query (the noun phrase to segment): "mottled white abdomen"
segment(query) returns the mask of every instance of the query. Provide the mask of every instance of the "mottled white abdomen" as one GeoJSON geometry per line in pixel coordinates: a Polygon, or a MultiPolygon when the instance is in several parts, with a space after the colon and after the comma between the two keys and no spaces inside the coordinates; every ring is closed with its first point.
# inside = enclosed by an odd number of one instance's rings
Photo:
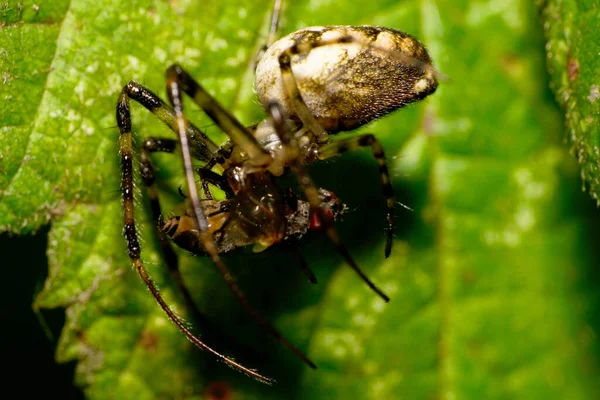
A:
{"type": "Polygon", "coordinates": [[[293,33],[274,43],[265,53],[256,70],[256,91],[263,108],[271,101],[278,101],[292,118],[298,119],[283,83],[279,58],[286,53],[291,57],[291,69],[303,100],[312,114],[323,127],[331,133],[344,130],[350,130],[412,102],[423,98],[437,89],[437,83],[429,56],[423,45],[406,33],[388,28],[365,26],[356,27],[344,26],[306,28],[293,33]]]}

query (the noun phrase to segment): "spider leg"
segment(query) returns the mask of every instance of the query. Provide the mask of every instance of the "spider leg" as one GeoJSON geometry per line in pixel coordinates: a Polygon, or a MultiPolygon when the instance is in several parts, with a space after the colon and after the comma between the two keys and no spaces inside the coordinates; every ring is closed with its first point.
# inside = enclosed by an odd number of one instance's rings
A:
{"type": "Polygon", "coordinates": [[[269,47],[275,42],[280,20],[280,15],[281,13],[283,0],[274,0],[271,17],[268,36],[264,47],[265,50],[269,47]]]}
{"type": "MultiPolygon", "coordinates": [[[[263,318],[249,302],[235,281],[229,270],[219,256],[213,237],[208,231],[208,223],[201,207],[194,176],[191,156],[186,136],[187,128],[187,121],[183,114],[182,89],[191,97],[211,116],[224,123],[225,127],[236,129],[243,126],[225,110],[186,73],[179,66],[172,66],[167,71],[167,93],[175,111],[177,131],[179,135],[189,195],[191,217],[195,220],[200,232],[200,239],[203,247],[225,279],[230,289],[235,295],[240,303],[259,325],[313,369],[316,369],[316,365],[294,346],[289,342],[271,325],[263,318]]],[[[259,145],[260,152],[270,159],[269,155],[259,145]]],[[[257,379],[263,381],[265,378],[257,374],[257,379]]],[[[235,136],[240,132],[234,132],[235,136]]]]}
{"type": "Polygon", "coordinates": [[[262,169],[270,163],[272,159],[269,153],[263,149],[252,134],[196,81],[182,68],[179,65],[175,64],[168,68],[167,75],[172,76],[181,90],[191,97],[196,104],[216,123],[218,127],[230,137],[233,143],[241,149],[249,158],[248,162],[254,167],[262,169]]]}
{"type": "MultiPolygon", "coordinates": [[[[197,322],[203,327],[203,335],[208,338],[214,340],[219,339],[222,343],[225,339],[229,346],[238,348],[246,353],[251,351],[247,349],[244,349],[208,318],[199,310],[189,290],[183,280],[179,266],[178,258],[170,243],[165,232],[160,227],[162,220],[162,213],[156,185],[156,174],[151,158],[152,153],[160,152],[173,153],[178,145],[178,141],[173,139],[157,138],[145,138],[140,155],[140,174],[145,188],[146,194],[150,202],[153,219],[155,222],[155,233],[159,240],[163,258],[172,277],[183,296],[187,306],[192,312],[197,322]]],[[[224,204],[220,210],[208,216],[209,218],[218,213],[227,211],[224,204]]],[[[211,171],[209,171],[217,176],[219,175],[211,171]]]]}
{"type": "Polygon", "coordinates": [[[151,160],[151,153],[160,152],[173,153],[177,146],[177,141],[172,139],[148,138],[144,140],[140,157],[140,172],[147,196],[150,202],[156,232],[164,259],[168,269],[183,295],[186,302],[199,321],[204,321],[205,317],[198,309],[182,279],[179,269],[178,259],[165,234],[161,229],[158,229],[158,224],[161,219],[162,214],[158,194],[158,190],[155,182],[156,178],[155,170],[151,160]]]}
{"type": "Polygon", "coordinates": [[[225,192],[227,198],[230,198],[234,195],[226,180],[222,175],[220,175],[209,169],[203,167],[201,168],[197,168],[196,171],[200,177],[202,185],[203,191],[207,199],[213,200],[212,194],[208,185],[212,184],[224,192],[225,192]]]}
{"type": "MultiPolygon", "coordinates": [[[[123,88],[121,96],[126,95],[129,99],[133,99],[155,115],[161,121],[173,131],[175,132],[175,116],[173,108],[167,104],[154,93],[137,82],[131,81],[123,88]]],[[[194,158],[208,162],[213,159],[219,150],[219,147],[197,127],[190,123],[187,126],[188,130],[187,133],[194,158]]]]}
{"type": "Polygon", "coordinates": [[[317,284],[318,282],[316,277],[310,268],[309,268],[306,260],[301,253],[296,245],[293,246],[291,246],[293,249],[294,254],[298,261],[299,261],[300,267],[302,271],[306,276],[308,278],[309,282],[313,284],[317,284]]]}
{"type": "Polygon", "coordinates": [[[318,191],[307,172],[303,167],[298,146],[295,140],[285,128],[285,121],[280,104],[276,102],[270,102],[268,105],[268,110],[273,122],[275,129],[281,140],[283,145],[287,147],[288,151],[297,153],[290,157],[290,167],[297,176],[300,184],[313,210],[317,213],[323,224],[323,228],[340,253],[351,267],[370,288],[382,298],[385,302],[389,302],[389,297],[370,280],[362,271],[356,263],[345,246],[340,239],[333,225],[332,217],[324,212],[320,205],[318,191]]]}
{"type": "Polygon", "coordinates": [[[297,54],[302,50],[299,43],[296,43],[280,54],[279,62],[283,84],[294,110],[302,122],[312,133],[315,137],[317,142],[321,144],[327,143],[329,139],[326,131],[317,121],[313,116],[303,100],[291,67],[291,60],[293,55],[297,54]]]}
{"type": "Polygon", "coordinates": [[[280,15],[281,13],[283,0],[274,0],[272,10],[267,37],[265,42],[257,54],[254,61],[254,71],[258,63],[268,48],[275,42],[280,20],[280,15]]]}
{"type": "Polygon", "coordinates": [[[394,222],[393,218],[394,208],[394,192],[391,183],[383,148],[378,140],[370,133],[361,135],[341,140],[330,143],[318,149],[318,159],[322,160],[350,151],[358,149],[362,147],[371,147],[374,157],[378,163],[382,186],[382,193],[386,201],[387,211],[386,220],[387,218],[387,226],[386,230],[387,238],[385,250],[385,258],[389,257],[392,246],[394,230],[394,222]]]}
{"type": "MultiPolygon", "coordinates": [[[[135,224],[134,212],[133,183],[133,152],[131,126],[130,101],[130,91],[131,87],[129,83],[122,91],[117,106],[116,115],[120,133],[120,153],[122,174],[121,183],[124,217],[125,236],[127,241],[128,253],[133,266],[159,305],[167,316],[188,339],[197,347],[210,353],[219,360],[236,369],[266,384],[273,384],[272,380],[238,363],[232,359],[216,351],[206,344],[188,328],[183,320],[177,316],[164,300],[157,287],[149,275],[140,257],[141,251],[135,224]]],[[[185,152],[190,159],[190,150],[187,140],[186,129],[179,137],[185,137],[184,144],[185,152]]],[[[156,106],[152,108],[146,107],[151,111],[155,109],[164,109],[154,102],[156,106]]],[[[181,128],[188,128],[185,123],[181,128]]],[[[190,168],[188,175],[193,175],[190,168]]],[[[149,100],[158,99],[152,96],[149,100]]],[[[139,94],[139,90],[133,92],[139,94]]]]}

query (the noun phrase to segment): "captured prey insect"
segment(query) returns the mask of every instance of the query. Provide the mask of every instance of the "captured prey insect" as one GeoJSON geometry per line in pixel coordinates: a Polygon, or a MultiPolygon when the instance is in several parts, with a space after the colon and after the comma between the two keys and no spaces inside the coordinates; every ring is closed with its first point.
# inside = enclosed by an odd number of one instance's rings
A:
{"type": "MultiPolygon", "coordinates": [[[[239,209],[239,199],[213,200],[204,199],[201,203],[202,209],[207,218],[209,232],[213,234],[213,239],[219,254],[225,254],[242,247],[254,245],[256,251],[262,250],[263,246],[258,242],[257,235],[252,235],[252,231],[257,231],[258,236],[269,232],[260,226],[247,226],[247,215],[254,213],[249,210],[239,209]]],[[[273,216],[281,219],[279,223],[285,227],[281,241],[299,240],[310,231],[319,231],[323,228],[318,213],[311,210],[309,203],[297,197],[291,190],[282,194],[283,202],[277,205],[283,208],[273,216]]],[[[190,215],[185,214],[180,216],[172,216],[166,219],[159,216],[157,223],[158,229],[168,236],[178,247],[199,255],[207,255],[201,244],[201,234],[195,227],[194,221],[190,215]]],[[[320,206],[323,212],[335,221],[341,218],[346,208],[338,199],[336,195],[320,187],[319,194],[320,206]]],[[[261,199],[255,199],[254,205],[258,203],[261,199]]],[[[308,271],[309,277],[313,274],[308,271]]]]}
{"type": "MultiPolygon", "coordinates": [[[[330,193],[316,188],[305,169],[305,164],[325,159],[362,147],[370,147],[378,163],[387,207],[387,239],[385,255],[389,256],[392,244],[394,196],[382,147],[372,133],[330,142],[329,134],[354,129],[409,103],[422,99],[437,89],[437,76],[425,47],[410,35],[393,29],[367,26],[333,26],[308,28],[293,33],[269,46],[256,68],[256,91],[268,118],[254,127],[246,128],[180,66],[174,65],[167,69],[167,92],[171,106],[133,80],[123,88],[117,106],[117,121],[119,126],[125,235],[132,264],[170,320],[198,347],[209,352],[228,365],[266,384],[272,380],[214,350],[191,332],[167,305],[149,276],[140,258],[141,251],[135,226],[133,192],[133,154],[130,107],[130,99],[140,103],[177,134],[179,140],[147,138],[140,152],[141,173],[158,227],[157,231],[166,262],[171,270],[178,270],[177,258],[166,237],[171,237],[176,245],[210,257],[239,301],[262,327],[311,367],[316,367],[306,356],[281,336],[248,302],[221,259],[222,252],[248,244],[265,248],[289,238],[289,210],[274,181],[288,169],[296,175],[310,211],[346,261],[368,286],[387,302],[389,297],[366,277],[339,238],[333,226],[337,213],[330,193]],[[178,148],[182,155],[189,207],[184,216],[166,221],[162,219],[151,156],[155,152],[174,152],[178,148]],[[183,94],[189,95],[229,138],[221,148],[184,117],[183,94]],[[205,203],[213,200],[209,184],[222,189],[228,196],[222,203],[205,203]],[[191,163],[194,158],[204,164],[197,168],[191,163]],[[202,183],[202,193],[195,184],[198,176],[202,183]],[[211,212],[218,209],[226,216],[211,212]]],[[[299,226],[304,230],[308,222],[304,220],[299,226]]]]}

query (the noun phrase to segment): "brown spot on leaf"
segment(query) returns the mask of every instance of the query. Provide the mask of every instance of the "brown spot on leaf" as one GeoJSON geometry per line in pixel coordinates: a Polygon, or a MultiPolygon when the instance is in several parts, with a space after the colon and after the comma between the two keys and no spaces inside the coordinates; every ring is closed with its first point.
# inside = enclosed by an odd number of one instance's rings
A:
{"type": "Polygon", "coordinates": [[[205,392],[205,398],[209,400],[232,400],[232,391],[231,386],[227,383],[223,381],[215,381],[210,383],[207,388],[205,392]]]}
{"type": "Polygon", "coordinates": [[[470,270],[463,271],[462,278],[465,284],[472,285],[476,283],[477,281],[477,276],[474,271],[470,270]]]}
{"type": "Polygon", "coordinates": [[[567,62],[567,68],[569,81],[572,82],[576,79],[579,73],[579,66],[578,61],[572,58],[569,58],[567,62]]]}
{"type": "Polygon", "coordinates": [[[143,331],[141,335],[140,342],[141,346],[146,350],[150,352],[154,352],[157,348],[158,342],[159,341],[157,336],[151,332],[147,331],[143,331]]]}
{"type": "Polygon", "coordinates": [[[85,331],[80,331],[76,332],[76,334],[77,338],[81,341],[82,344],[86,346],[88,345],[87,334],[85,331]]]}
{"type": "Polygon", "coordinates": [[[500,64],[501,68],[505,71],[512,77],[518,77],[522,72],[522,66],[520,61],[518,57],[513,54],[506,54],[500,58],[500,64]]]}

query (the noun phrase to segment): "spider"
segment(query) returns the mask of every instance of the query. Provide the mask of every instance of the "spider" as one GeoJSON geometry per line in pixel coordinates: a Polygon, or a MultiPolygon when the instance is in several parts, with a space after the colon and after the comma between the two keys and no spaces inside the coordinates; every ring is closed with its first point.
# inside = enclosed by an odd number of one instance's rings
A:
{"type": "MultiPolygon", "coordinates": [[[[175,244],[194,253],[209,255],[240,302],[259,324],[312,368],[317,368],[307,357],[285,339],[249,304],[220,257],[223,252],[248,244],[266,248],[291,236],[288,230],[288,219],[292,214],[274,182],[288,168],[296,175],[315,222],[328,236],[347,262],[370,288],[386,302],[390,299],[365,276],[339,238],[333,226],[336,215],[330,192],[318,191],[303,165],[363,147],[370,147],[379,167],[387,210],[387,237],[385,256],[389,256],[392,244],[394,196],[382,147],[373,134],[366,134],[331,142],[329,135],[356,128],[432,93],[437,89],[437,75],[423,45],[410,35],[390,28],[366,26],[309,27],[292,33],[269,46],[256,66],[256,93],[269,118],[248,129],[234,117],[179,65],[170,66],[166,72],[169,106],[148,89],[131,80],[123,89],[118,100],[116,114],[119,127],[125,235],[129,254],[133,266],[168,317],[190,341],[228,365],[262,382],[270,384],[272,380],[214,350],[193,333],[172,311],[161,296],[142,263],[134,215],[133,188],[133,155],[130,108],[130,100],[136,101],[150,111],[177,134],[179,140],[150,138],[145,140],[140,153],[141,175],[150,200],[164,257],[170,269],[177,272],[177,258],[166,237],[172,238],[175,244]],[[162,220],[151,157],[154,152],[174,152],[178,148],[182,153],[189,207],[184,216],[162,220]],[[182,99],[187,94],[229,137],[229,141],[219,147],[199,129],[185,118],[182,99]],[[223,202],[213,200],[209,184],[222,189],[228,196],[223,202]],[[196,184],[197,175],[202,183],[203,200],[196,184]],[[204,162],[203,166],[195,169],[192,159],[204,162]]],[[[306,230],[308,222],[304,220],[297,227],[306,230]]],[[[185,288],[179,279],[178,283],[185,294],[185,288]]]]}

